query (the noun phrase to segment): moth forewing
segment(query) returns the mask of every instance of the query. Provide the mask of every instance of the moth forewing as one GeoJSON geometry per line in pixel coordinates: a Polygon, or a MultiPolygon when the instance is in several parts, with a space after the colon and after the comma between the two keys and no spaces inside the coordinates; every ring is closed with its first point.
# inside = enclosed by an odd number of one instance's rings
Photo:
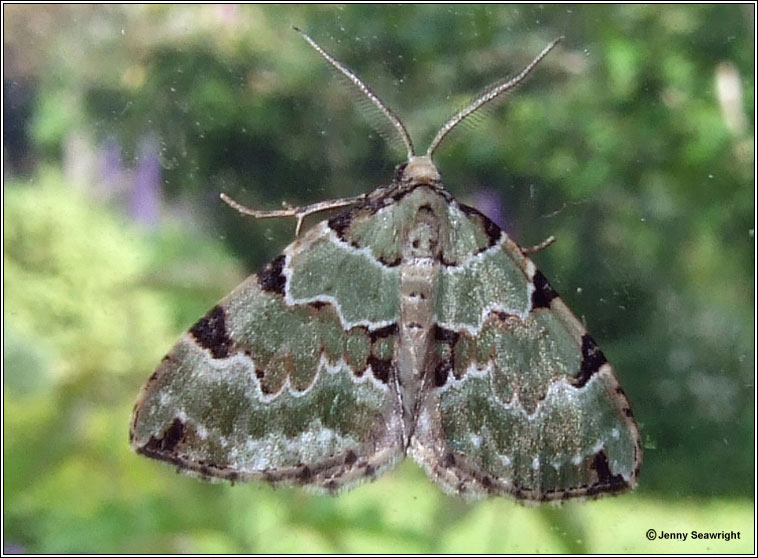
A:
{"type": "Polygon", "coordinates": [[[552,43],[512,80],[498,82],[444,125],[424,156],[415,156],[411,140],[397,116],[352,72],[300,31],[310,45],[374,104],[406,147],[409,155],[390,184],[358,197],[269,212],[246,208],[225,196],[224,201],[254,218],[296,216],[298,235],[304,216],[324,210],[350,207],[312,227],[213,308],[185,334],[163,360],[142,391],[133,415],[130,437],[134,450],[204,477],[306,485],[332,493],[377,476],[410,454],[445,491],[463,496],[508,495],[523,500],[546,501],[619,492],[635,486],[641,460],[640,438],[628,402],[604,355],[549,284],[524,251],[485,215],[458,202],[444,188],[432,155],[439,144],[457,124],[522,81],[558,41],[552,43]]]}

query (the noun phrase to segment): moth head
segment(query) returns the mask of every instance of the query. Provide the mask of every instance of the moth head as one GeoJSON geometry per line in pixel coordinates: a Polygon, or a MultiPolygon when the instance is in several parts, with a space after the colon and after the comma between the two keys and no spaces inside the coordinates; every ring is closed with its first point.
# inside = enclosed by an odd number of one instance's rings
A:
{"type": "Polygon", "coordinates": [[[367,118],[379,134],[392,146],[403,146],[407,154],[407,162],[401,174],[400,179],[411,181],[431,182],[440,180],[440,174],[432,159],[435,150],[456,126],[485,106],[495,101],[524,81],[541,60],[564,38],[559,37],[546,46],[536,58],[513,77],[499,80],[488,86],[465,107],[457,112],[440,128],[425,154],[420,156],[416,155],[412,141],[404,125],[397,116],[378,96],[375,92],[347,67],[335,59],[321,47],[308,35],[296,27],[295,29],[337,72],[337,76],[354,93],[358,104],[366,113],[367,118]]]}
{"type": "Polygon", "coordinates": [[[404,182],[430,183],[439,182],[441,178],[440,174],[430,155],[417,156],[412,155],[403,170],[400,179],[404,182]]]}

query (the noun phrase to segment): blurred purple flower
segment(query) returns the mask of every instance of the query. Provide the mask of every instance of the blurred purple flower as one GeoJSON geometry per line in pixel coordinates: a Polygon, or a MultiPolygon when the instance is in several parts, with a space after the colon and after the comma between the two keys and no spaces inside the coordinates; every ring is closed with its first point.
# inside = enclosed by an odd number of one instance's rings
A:
{"type": "Polygon", "coordinates": [[[98,185],[96,194],[106,199],[114,198],[114,196],[122,193],[124,186],[124,177],[126,172],[121,154],[121,146],[115,138],[107,139],[101,147],[99,156],[100,162],[100,174],[101,180],[96,182],[98,185]]]}
{"type": "Polygon", "coordinates": [[[504,207],[500,193],[496,190],[491,188],[483,188],[474,192],[471,198],[471,204],[482,213],[488,217],[500,227],[505,229],[505,216],[504,207]]]}
{"type": "Polygon", "coordinates": [[[132,191],[129,204],[131,217],[139,223],[151,227],[157,225],[160,216],[161,186],[161,168],[158,155],[159,145],[156,139],[152,136],[145,136],[140,142],[132,191]]]}

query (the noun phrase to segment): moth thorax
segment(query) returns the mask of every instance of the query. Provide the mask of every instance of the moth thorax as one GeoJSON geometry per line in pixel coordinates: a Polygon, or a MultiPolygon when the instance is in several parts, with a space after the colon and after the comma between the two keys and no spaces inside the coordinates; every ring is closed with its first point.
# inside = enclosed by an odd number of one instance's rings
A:
{"type": "Polygon", "coordinates": [[[415,259],[424,258],[432,259],[438,255],[439,239],[439,232],[438,221],[433,211],[429,205],[424,205],[418,209],[413,225],[409,230],[404,252],[406,257],[415,259]]]}
{"type": "Polygon", "coordinates": [[[407,182],[434,183],[440,180],[440,174],[436,166],[432,161],[431,157],[427,155],[421,156],[412,156],[409,160],[403,172],[402,179],[407,182]]]}

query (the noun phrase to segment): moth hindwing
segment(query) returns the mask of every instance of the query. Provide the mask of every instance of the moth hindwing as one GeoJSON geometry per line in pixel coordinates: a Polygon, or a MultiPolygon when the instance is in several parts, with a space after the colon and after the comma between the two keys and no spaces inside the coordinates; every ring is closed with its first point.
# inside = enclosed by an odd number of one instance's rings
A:
{"type": "Polygon", "coordinates": [[[296,216],[299,228],[305,215],[335,207],[350,207],[305,232],[276,258],[221,301],[180,338],[141,391],[133,416],[129,439],[137,453],[176,464],[180,469],[206,477],[308,485],[331,493],[375,477],[409,455],[447,492],[468,496],[509,495],[521,499],[544,501],[619,492],[635,486],[641,460],[640,438],[628,402],[602,352],[522,249],[483,214],[456,201],[443,187],[432,153],[452,128],[482,106],[521,82],[555,42],[511,81],[498,82],[445,124],[425,155],[417,156],[400,120],[358,78],[305,35],[306,39],[387,117],[389,127],[407,147],[409,157],[390,185],[356,198],[268,212],[244,208],[225,197],[234,207],[257,217],[296,216]]]}

